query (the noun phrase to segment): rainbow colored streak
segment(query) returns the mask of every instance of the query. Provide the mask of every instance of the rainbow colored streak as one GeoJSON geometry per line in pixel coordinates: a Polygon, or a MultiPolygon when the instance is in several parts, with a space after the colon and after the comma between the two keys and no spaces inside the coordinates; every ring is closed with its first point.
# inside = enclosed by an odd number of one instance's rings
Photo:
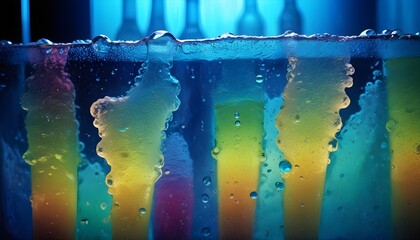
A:
{"type": "Polygon", "coordinates": [[[385,71],[387,85],[388,97],[389,119],[386,125],[389,135],[392,167],[391,172],[393,228],[393,233],[395,238],[406,239],[420,235],[420,191],[418,190],[420,185],[420,77],[420,58],[404,58],[402,59],[393,59],[385,60],[385,71]]]}
{"type": "Polygon", "coordinates": [[[263,133],[262,123],[263,121],[263,102],[249,100],[245,100],[240,102],[220,104],[215,106],[216,116],[216,146],[213,153],[217,161],[217,172],[219,188],[219,239],[252,239],[256,201],[250,197],[250,193],[258,190],[259,168],[263,154],[261,144],[263,133]],[[240,113],[240,118],[236,119],[234,116],[235,112],[240,113]],[[234,123],[237,121],[241,121],[239,127],[234,123]]]}
{"type": "Polygon", "coordinates": [[[348,76],[355,72],[346,59],[303,59],[289,58],[290,67],[288,71],[288,81],[283,96],[285,102],[277,117],[277,126],[279,130],[278,145],[284,154],[285,159],[291,163],[292,167],[291,171],[282,175],[285,181],[284,204],[285,239],[317,239],[318,233],[326,168],[329,162],[329,153],[335,150],[337,142],[335,135],[341,128],[342,123],[338,111],[348,106],[350,101],[344,90],[352,85],[352,78],[348,76]]]}
{"type": "Polygon", "coordinates": [[[102,139],[98,144],[97,149],[98,155],[105,158],[111,168],[106,180],[108,185],[108,191],[113,197],[113,206],[111,210],[111,218],[113,238],[120,239],[148,239],[149,222],[155,181],[160,177],[163,164],[163,157],[161,151],[161,142],[164,136],[163,130],[171,115],[179,107],[179,100],[177,96],[180,90],[179,82],[170,75],[168,63],[160,62],[148,62],[140,79],[125,97],[116,98],[106,97],[95,102],[91,107],[91,113],[95,118],[94,124],[97,128],[102,139]]]}
{"type": "Polygon", "coordinates": [[[262,76],[257,76],[256,72],[258,67],[253,61],[228,61],[223,63],[222,78],[214,91],[213,97],[215,112],[215,146],[211,153],[216,160],[219,213],[218,219],[219,223],[219,239],[252,239],[255,215],[256,199],[251,198],[250,193],[258,191],[260,164],[263,159],[263,152],[262,148],[263,134],[264,92],[262,86],[262,76]]]}
{"type": "Polygon", "coordinates": [[[22,107],[27,110],[26,125],[29,148],[23,157],[27,163],[31,165],[32,191],[31,199],[33,212],[34,239],[71,239],[75,238],[77,204],[77,167],[80,160],[80,154],[78,136],[78,124],[75,118],[75,93],[73,85],[64,69],[67,55],[67,50],[59,54],[57,49],[52,49],[50,53],[45,56],[44,63],[35,67],[35,73],[26,80],[27,89],[22,98],[22,107]]]}

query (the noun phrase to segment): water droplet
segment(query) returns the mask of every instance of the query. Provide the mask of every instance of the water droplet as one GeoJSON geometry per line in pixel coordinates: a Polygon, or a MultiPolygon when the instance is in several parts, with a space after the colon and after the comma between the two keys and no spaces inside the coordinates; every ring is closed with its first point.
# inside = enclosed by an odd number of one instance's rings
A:
{"type": "Polygon", "coordinates": [[[390,33],[393,35],[401,36],[404,35],[403,31],[399,29],[395,29],[390,33]]]}
{"type": "Polygon", "coordinates": [[[144,208],[140,208],[139,211],[140,214],[142,215],[146,214],[146,209],[144,208]]]}
{"type": "Polygon", "coordinates": [[[127,128],[125,127],[123,127],[118,130],[123,133],[127,131],[127,128]]]}
{"type": "Polygon", "coordinates": [[[82,218],[81,221],[80,221],[82,225],[87,225],[88,223],[88,219],[86,218],[82,218]]]}
{"type": "Polygon", "coordinates": [[[100,203],[100,208],[103,210],[105,210],[107,206],[108,205],[104,202],[100,203]]]}
{"type": "Polygon", "coordinates": [[[371,29],[367,29],[363,31],[359,36],[364,37],[375,36],[376,34],[377,33],[373,30],[371,29]]]}
{"type": "Polygon", "coordinates": [[[230,199],[234,199],[234,194],[230,194],[229,197],[230,199]]]}
{"type": "Polygon", "coordinates": [[[62,160],[62,157],[64,157],[60,154],[56,154],[54,155],[57,160],[62,160]]]}
{"type": "Polygon", "coordinates": [[[209,201],[209,196],[206,194],[202,194],[201,197],[202,202],[204,203],[208,203],[209,201]]]}
{"type": "Polygon", "coordinates": [[[262,83],[264,79],[262,75],[257,75],[256,78],[256,82],[258,83],[262,83]]]}
{"type": "Polygon", "coordinates": [[[170,174],[170,170],[165,170],[164,173],[165,175],[169,175],[170,174]]]}
{"type": "Polygon", "coordinates": [[[388,29],[384,29],[382,32],[383,35],[389,35],[393,32],[392,31],[388,29]]]}
{"type": "Polygon", "coordinates": [[[212,180],[209,176],[207,176],[202,179],[204,180],[202,180],[205,185],[208,186],[211,184],[212,180]]]}
{"type": "Polygon", "coordinates": [[[300,206],[302,209],[304,207],[304,203],[301,203],[300,206]]]}
{"type": "Polygon", "coordinates": [[[0,46],[10,45],[13,43],[11,41],[5,40],[1,40],[0,42],[0,46]]]}
{"type": "Polygon", "coordinates": [[[235,112],[234,114],[234,118],[238,119],[240,117],[240,113],[239,112],[235,112]]]}
{"type": "Polygon", "coordinates": [[[210,229],[207,227],[205,227],[201,229],[201,235],[205,237],[211,236],[210,235],[210,229]]]}
{"type": "Polygon", "coordinates": [[[39,39],[39,40],[35,42],[35,44],[42,45],[49,45],[53,44],[51,41],[45,38],[43,38],[39,39]]]}
{"type": "Polygon", "coordinates": [[[237,126],[237,127],[241,125],[241,122],[238,120],[235,121],[235,126],[237,126]]]}
{"type": "Polygon", "coordinates": [[[420,144],[418,144],[416,148],[418,154],[420,154],[420,144]]]}
{"type": "Polygon", "coordinates": [[[279,163],[280,172],[284,174],[290,172],[292,168],[292,166],[290,162],[286,160],[284,160],[279,163]]]}
{"type": "Polygon", "coordinates": [[[295,123],[299,123],[300,121],[300,116],[301,115],[297,114],[295,116],[295,123]]]}
{"type": "Polygon", "coordinates": [[[391,119],[390,118],[386,124],[386,128],[388,132],[393,132],[391,131],[395,130],[395,128],[397,124],[395,120],[391,119]]]}
{"type": "Polygon", "coordinates": [[[284,190],[285,187],[284,183],[280,182],[276,182],[275,185],[276,189],[280,191],[284,190]]]}
{"type": "Polygon", "coordinates": [[[111,47],[110,43],[111,43],[110,39],[106,36],[104,35],[100,35],[93,38],[92,43],[92,47],[93,45],[94,50],[100,53],[105,53],[109,52],[109,51],[111,47]]]}
{"type": "Polygon", "coordinates": [[[253,199],[256,199],[258,195],[257,192],[254,191],[250,193],[250,197],[253,199]]]}

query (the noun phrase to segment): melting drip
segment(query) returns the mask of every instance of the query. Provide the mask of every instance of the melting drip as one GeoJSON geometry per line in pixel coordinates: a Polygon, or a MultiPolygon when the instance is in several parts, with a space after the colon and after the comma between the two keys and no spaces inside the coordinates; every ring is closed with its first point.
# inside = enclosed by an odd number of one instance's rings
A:
{"type": "Polygon", "coordinates": [[[34,239],[58,238],[71,239],[75,238],[77,203],[77,167],[80,161],[80,153],[78,137],[78,123],[75,119],[75,89],[68,75],[64,70],[66,62],[68,49],[53,49],[44,56],[44,63],[35,66],[35,73],[26,80],[27,89],[21,100],[22,107],[27,111],[26,125],[29,147],[23,156],[26,162],[31,165],[32,189],[31,201],[33,210],[34,239]]]}
{"type": "Polygon", "coordinates": [[[341,128],[341,120],[338,112],[349,105],[349,99],[346,95],[344,89],[352,85],[352,80],[350,76],[354,71],[347,59],[303,59],[289,58],[290,66],[288,70],[288,81],[283,96],[285,102],[277,117],[277,126],[279,130],[279,135],[277,143],[292,167],[290,171],[282,174],[285,183],[284,196],[284,206],[285,238],[306,238],[310,239],[318,237],[318,232],[326,168],[329,161],[329,154],[335,147],[330,142],[334,141],[335,135],[341,128]]]}
{"type": "Polygon", "coordinates": [[[161,142],[165,135],[163,131],[172,114],[179,106],[179,100],[177,96],[180,91],[179,82],[170,75],[168,62],[157,61],[148,61],[141,70],[144,74],[138,78],[135,86],[123,97],[116,98],[106,97],[95,102],[91,107],[91,113],[95,118],[94,124],[97,128],[102,139],[97,146],[97,154],[106,159],[107,163],[111,166],[111,170],[107,177],[108,191],[113,197],[113,206],[111,210],[111,218],[113,238],[139,238],[146,239],[148,235],[149,222],[152,204],[154,184],[161,174],[161,168],[163,164],[163,158],[161,150],[161,142]],[[143,213],[138,213],[143,207],[147,211],[143,213]]]}
{"type": "Polygon", "coordinates": [[[391,173],[393,228],[394,237],[399,238],[407,238],[420,235],[420,198],[420,191],[416,190],[420,184],[420,155],[418,150],[420,131],[420,84],[419,80],[420,76],[420,58],[385,59],[385,72],[388,94],[388,100],[389,118],[386,126],[389,136],[392,168],[391,173]]]}
{"type": "Polygon", "coordinates": [[[328,167],[326,179],[324,200],[323,205],[320,232],[320,238],[325,239],[345,238],[350,239],[368,239],[377,238],[386,239],[390,237],[391,223],[384,219],[390,219],[390,169],[387,139],[385,132],[385,122],[387,118],[386,96],[384,83],[378,80],[373,83],[368,83],[365,88],[365,93],[361,95],[359,102],[361,109],[348,120],[339,135],[340,144],[336,152],[331,153],[331,163],[328,167]]]}

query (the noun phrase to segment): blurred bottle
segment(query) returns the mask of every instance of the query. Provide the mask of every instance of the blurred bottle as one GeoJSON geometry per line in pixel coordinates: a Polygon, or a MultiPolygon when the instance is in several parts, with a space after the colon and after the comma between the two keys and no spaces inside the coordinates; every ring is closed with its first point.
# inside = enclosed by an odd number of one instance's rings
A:
{"type": "Polygon", "coordinates": [[[121,26],[116,36],[116,40],[138,40],[142,38],[142,35],[137,25],[136,18],[136,8],[137,10],[136,1],[138,0],[123,0],[123,18],[121,26]]]}
{"type": "Polygon", "coordinates": [[[262,17],[259,12],[258,9],[256,0],[245,0],[245,8],[237,24],[237,34],[243,35],[245,34],[247,35],[260,36],[264,35],[265,29],[265,28],[262,17]]]}
{"type": "Polygon", "coordinates": [[[280,16],[280,34],[284,33],[285,31],[290,30],[296,33],[301,33],[301,19],[300,14],[296,6],[296,1],[294,0],[285,0],[285,4],[282,12],[280,16]]]}
{"type": "Polygon", "coordinates": [[[152,1],[152,5],[151,16],[149,26],[147,33],[148,37],[149,36],[154,32],[158,30],[166,30],[164,11],[164,0],[154,0],[152,1]]]}
{"type": "Polygon", "coordinates": [[[195,39],[204,38],[199,26],[199,16],[200,18],[199,9],[199,0],[187,0],[186,11],[186,20],[185,27],[181,35],[181,39],[195,39]]]}

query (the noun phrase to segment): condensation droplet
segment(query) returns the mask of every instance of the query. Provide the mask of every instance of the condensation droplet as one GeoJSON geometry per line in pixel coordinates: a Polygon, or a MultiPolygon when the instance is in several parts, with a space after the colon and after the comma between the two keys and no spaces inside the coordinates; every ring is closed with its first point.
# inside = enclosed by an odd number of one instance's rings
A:
{"type": "Polygon", "coordinates": [[[211,177],[207,176],[202,179],[204,180],[202,180],[205,185],[208,186],[210,185],[212,181],[211,177]]]}
{"type": "Polygon", "coordinates": [[[367,29],[363,31],[359,36],[363,37],[376,36],[376,32],[374,30],[370,29],[367,29]]]}
{"type": "Polygon", "coordinates": [[[283,182],[276,182],[275,184],[275,188],[280,191],[284,190],[285,186],[283,182]]]}
{"type": "Polygon", "coordinates": [[[292,166],[290,162],[286,160],[284,160],[279,163],[280,172],[284,174],[290,172],[292,168],[292,166]]]}
{"type": "Polygon", "coordinates": [[[111,43],[110,39],[106,36],[104,35],[100,35],[93,38],[92,42],[94,50],[100,53],[105,53],[109,52],[109,51],[111,47],[110,43],[111,43]]]}
{"type": "Polygon", "coordinates": [[[142,215],[146,214],[146,209],[144,208],[140,208],[139,211],[140,214],[142,215]]]}
{"type": "Polygon", "coordinates": [[[206,194],[202,194],[201,197],[202,202],[204,203],[208,203],[209,201],[209,196],[206,194]]]}
{"type": "Polygon", "coordinates": [[[257,75],[256,78],[256,82],[258,83],[262,83],[264,79],[262,75],[257,75]]]}
{"type": "Polygon", "coordinates": [[[256,199],[258,196],[257,192],[254,191],[250,193],[250,197],[253,199],[256,199]]]}

